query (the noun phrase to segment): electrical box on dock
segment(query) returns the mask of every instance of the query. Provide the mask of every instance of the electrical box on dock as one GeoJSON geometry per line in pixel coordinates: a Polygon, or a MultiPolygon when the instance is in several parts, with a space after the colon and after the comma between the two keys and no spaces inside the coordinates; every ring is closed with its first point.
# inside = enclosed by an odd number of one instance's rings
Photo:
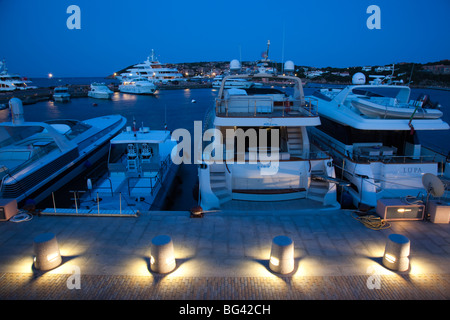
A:
{"type": "Polygon", "coordinates": [[[0,221],[6,221],[8,220],[12,217],[17,214],[18,210],[17,202],[16,199],[0,199],[0,221]]]}
{"type": "Polygon", "coordinates": [[[416,204],[412,204],[405,201],[401,199],[381,199],[377,201],[376,213],[383,219],[386,220],[396,221],[403,220],[424,220],[425,207],[422,203],[416,204]]]}

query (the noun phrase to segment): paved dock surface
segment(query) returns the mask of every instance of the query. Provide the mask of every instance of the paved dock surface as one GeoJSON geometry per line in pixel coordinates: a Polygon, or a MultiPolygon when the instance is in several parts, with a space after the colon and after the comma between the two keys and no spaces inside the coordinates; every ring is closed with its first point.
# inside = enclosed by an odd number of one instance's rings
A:
{"type": "Polygon", "coordinates": [[[390,228],[379,230],[369,229],[354,217],[351,210],[303,211],[294,210],[250,212],[230,210],[208,213],[202,218],[191,218],[189,212],[146,212],[137,217],[93,217],[35,216],[29,222],[0,222],[0,300],[53,300],[240,300],[419,300],[450,300],[450,225],[419,221],[392,221],[390,228]],[[51,232],[56,235],[64,262],[52,271],[44,272],[33,269],[33,240],[38,234],[51,232]],[[381,262],[387,238],[390,233],[401,233],[411,240],[410,270],[403,272],[394,272],[385,268],[381,262]],[[268,267],[272,238],[285,234],[295,242],[295,270],[289,275],[274,274],[268,267]],[[169,235],[173,241],[177,267],[172,273],[161,275],[150,271],[150,246],[152,238],[164,234],[169,235]]]}

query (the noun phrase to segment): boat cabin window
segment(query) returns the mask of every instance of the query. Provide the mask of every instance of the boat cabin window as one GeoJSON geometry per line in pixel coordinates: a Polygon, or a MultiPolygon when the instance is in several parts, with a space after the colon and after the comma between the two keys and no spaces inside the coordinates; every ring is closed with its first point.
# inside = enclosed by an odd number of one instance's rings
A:
{"type": "Polygon", "coordinates": [[[387,146],[395,147],[399,156],[405,153],[405,143],[408,142],[412,144],[418,144],[418,138],[415,132],[412,136],[409,130],[361,130],[339,124],[324,117],[321,117],[321,124],[318,129],[327,134],[333,137],[339,141],[347,145],[351,145],[361,143],[365,143],[369,144],[378,143],[387,146]]]}

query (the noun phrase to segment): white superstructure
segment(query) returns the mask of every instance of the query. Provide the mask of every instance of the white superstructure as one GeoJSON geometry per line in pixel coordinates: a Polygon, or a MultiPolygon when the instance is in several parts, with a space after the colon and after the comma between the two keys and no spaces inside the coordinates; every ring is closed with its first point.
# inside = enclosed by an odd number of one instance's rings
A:
{"type": "Polygon", "coordinates": [[[92,98],[103,99],[111,99],[114,93],[114,92],[110,90],[108,86],[105,85],[107,84],[101,83],[93,83],[90,85],[90,89],[88,93],[88,96],[92,98]]]}
{"type": "Polygon", "coordinates": [[[127,71],[116,76],[116,78],[122,81],[131,80],[135,78],[140,78],[144,77],[151,81],[165,83],[169,82],[182,81],[186,80],[178,70],[160,62],[155,58],[154,50],[152,50],[152,54],[148,57],[146,61],[135,65],[131,68],[126,70],[127,71]]]}
{"type": "Polygon", "coordinates": [[[163,206],[167,193],[174,178],[178,167],[173,164],[170,157],[171,151],[176,144],[171,138],[169,130],[151,130],[147,127],[136,128],[134,123],[133,128],[129,127],[111,140],[108,159],[108,172],[103,176],[90,182],[88,193],[81,200],[82,206],[90,209],[126,211],[135,213],[149,210],[153,208],[159,209],[163,206]]]}
{"type": "Polygon", "coordinates": [[[203,210],[221,208],[234,200],[263,202],[306,199],[324,206],[339,206],[336,199],[335,175],[331,157],[310,143],[306,129],[310,126],[318,126],[320,122],[313,99],[305,99],[301,80],[296,77],[264,73],[252,75],[232,75],[224,78],[213,108],[208,112],[205,120],[202,154],[198,172],[199,178],[199,204],[203,210]],[[226,89],[225,84],[230,77],[267,85],[243,89],[226,89]],[[271,81],[294,83],[290,93],[281,91],[268,85],[271,81]],[[231,146],[224,141],[236,141],[231,146]]]}
{"type": "Polygon", "coordinates": [[[69,92],[67,87],[56,87],[54,90],[53,94],[53,98],[55,102],[66,102],[70,101],[71,96],[69,92]]]}
{"type": "Polygon", "coordinates": [[[5,60],[0,61],[0,91],[8,91],[21,90],[32,89],[37,88],[34,86],[30,86],[31,81],[28,80],[16,74],[10,74],[7,69],[5,60]]]}
{"type": "Polygon", "coordinates": [[[343,89],[321,89],[312,95],[319,100],[318,109],[322,123],[320,127],[310,128],[311,139],[332,154],[336,165],[339,169],[338,177],[347,179],[352,184],[348,191],[356,207],[362,204],[375,207],[379,198],[394,198],[423,195],[426,191],[422,184],[422,176],[427,173],[450,178],[450,165],[446,156],[424,146],[419,142],[417,131],[449,130],[449,125],[438,117],[426,117],[427,113],[439,110],[431,108],[425,108],[423,99],[416,101],[410,101],[410,89],[406,86],[376,84],[368,85],[361,84],[347,87],[343,89]],[[366,105],[377,104],[381,110],[378,115],[361,108],[362,102],[366,105]],[[412,108],[412,112],[400,117],[392,113],[412,108]]]}
{"type": "Polygon", "coordinates": [[[157,86],[151,81],[146,78],[134,78],[136,79],[128,80],[124,80],[119,86],[119,91],[124,93],[139,94],[153,94],[157,91],[157,86]]]}

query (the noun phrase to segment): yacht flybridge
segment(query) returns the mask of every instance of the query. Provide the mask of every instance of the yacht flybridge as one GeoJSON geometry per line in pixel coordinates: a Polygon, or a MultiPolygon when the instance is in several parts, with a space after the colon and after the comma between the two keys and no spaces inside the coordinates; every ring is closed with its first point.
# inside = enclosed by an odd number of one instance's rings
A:
{"type": "Polygon", "coordinates": [[[336,179],[331,157],[309,141],[306,127],[320,125],[320,121],[316,108],[315,99],[305,99],[301,80],[296,77],[264,73],[260,74],[231,75],[224,77],[214,107],[207,113],[204,125],[204,130],[202,160],[198,170],[199,180],[199,204],[203,210],[221,208],[236,200],[261,202],[306,199],[322,206],[339,206],[336,199],[336,179]],[[232,88],[228,89],[224,86],[229,78],[243,79],[264,85],[255,87],[240,89],[232,88]],[[294,83],[293,87],[287,87],[287,91],[292,90],[291,95],[275,88],[270,83],[294,83]],[[223,144],[218,142],[227,141],[223,144]]]}
{"type": "Polygon", "coordinates": [[[126,119],[119,115],[104,116],[83,121],[73,120],[52,120],[44,122],[24,122],[22,104],[20,99],[14,98],[9,101],[12,115],[12,122],[6,122],[0,123],[0,198],[9,199],[16,199],[17,203],[23,203],[24,200],[31,199],[38,203],[66,184],[104,156],[108,149],[109,140],[119,133],[126,123],[126,119]]]}
{"type": "Polygon", "coordinates": [[[333,156],[338,173],[338,177],[349,181],[351,185],[348,191],[355,206],[362,204],[375,207],[379,199],[386,198],[417,197],[420,193],[427,194],[422,182],[422,176],[427,173],[450,178],[450,164],[447,156],[422,145],[419,141],[417,132],[427,130],[449,130],[449,125],[440,118],[442,112],[437,108],[436,103],[430,103],[428,98],[415,101],[410,100],[410,88],[403,85],[386,85],[378,83],[369,85],[357,84],[341,89],[322,89],[314,93],[313,97],[318,99],[318,110],[321,120],[321,125],[317,127],[310,127],[310,139],[333,156]]]}

